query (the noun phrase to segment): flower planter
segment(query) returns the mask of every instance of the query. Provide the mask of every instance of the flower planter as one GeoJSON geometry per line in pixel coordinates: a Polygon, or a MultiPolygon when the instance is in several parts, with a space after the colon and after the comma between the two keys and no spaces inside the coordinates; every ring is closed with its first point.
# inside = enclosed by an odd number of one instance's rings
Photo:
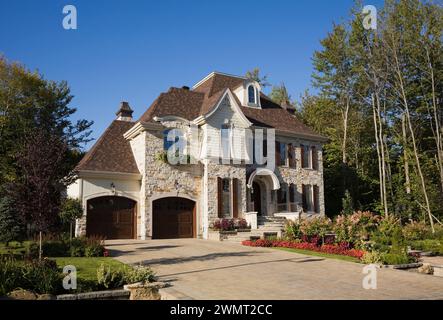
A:
{"type": "Polygon", "coordinates": [[[382,267],[387,268],[394,269],[398,269],[403,270],[408,269],[421,267],[424,264],[422,263],[410,263],[406,264],[390,265],[382,265],[382,267]]]}

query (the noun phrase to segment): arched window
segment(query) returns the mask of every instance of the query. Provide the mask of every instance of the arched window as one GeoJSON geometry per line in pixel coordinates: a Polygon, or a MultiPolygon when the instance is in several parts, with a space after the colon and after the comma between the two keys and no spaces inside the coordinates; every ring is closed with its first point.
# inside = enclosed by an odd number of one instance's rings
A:
{"type": "Polygon", "coordinates": [[[254,86],[250,85],[248,88],[248,103],[252,104],[256,104],[256,94],[255,90],[256,91],[254,86]]]}

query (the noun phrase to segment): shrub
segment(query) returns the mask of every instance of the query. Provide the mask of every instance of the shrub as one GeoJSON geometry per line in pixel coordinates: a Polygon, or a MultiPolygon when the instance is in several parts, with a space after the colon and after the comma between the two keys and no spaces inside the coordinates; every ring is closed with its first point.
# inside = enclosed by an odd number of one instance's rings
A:
{"type": "Polygon", "coordinates": [[[374,251],[366,252],[365,253],[362,258],[362,262],[365,264],[374,264],[381,263],[382,261],[382,256],[380,252],[373,250],[374,251]]]}
{"type": "Polygon", "coordinates": [[[223,219],[218,219],[214,222],[213,229],[216,230],[225,231],[229,231],[234,230],[234,221],[233,219],[229,219],[221,218],[223,219]]]}
{"type": "Polygon", "coordinates": [[[233,220],[233,225],[235,229],[247,229],[249,228],[248,224],[246,220],[242,218],[236,218],[234,219],[233,220]]]}
{"type": "Polygon", "coordinates": [[[139,282],[147,283],[148,282],[153,282],[154,280],[155,275],[151,268],[144,266],[140,265],[133,268],[127,266],[124,270],[124,282],[128,284],[139,282]]]}
{"type": "Polygon", "coordinates": [[[428,233],[429,235],[430,229],[424,222],[417,222],[411,221],[411,222],[405,225],[402,230],[404,238],[409,241],[416,240],[421,240],[425,238],[428,233]]]}
{"type": "Polygon", "coordinates": [[[285,225],[285,234],[286,238],[290,240],[301,239],[302,233],[300,228],[300,224],[289,220],[285,225]]]}
{"type": "Polygon", "coordinates": [[[381,219],[379,223],[377,228],[371,233],[371,241],[373,241],[376,249],[382,251],[388,251],[393,239],[394,234],[401,235],[401,227],[398,219],[391,216],[381,219]]]}
{"type": "Polygon", "coordinates": [[[431,239],[428,239],[424,240],[418,240],[410,242],[409,243],[412,249],[431,252],[433,254],[439,255],[443,255],[443,241],[439,240],[431,239]]]}
{"type": "Polygon", "coordinates": [[[381,256],[381,260],[383,264],[391,265],[406,264],[410,262],[412,260],[411,259],[407,254],[403,253],[382,253],[381,256]]]}
{"type": "Polygon", "coordinates": [[[332,224],[330,219],[325,217],[321,217],[317,218],[307,219],[301,222],[300,229],[303,234],[309,237],[316,236],[322,238],[326,235],[327,232],[331,230],[332,224]]]}
{"type": "Polygon", "coordinates": [[[85,247],[85,256],[88,257],[99,257],[103,256],[104,250],[103,246],[92,245],[85,247]]]}
{"type": "Polygon", "coordinates": [[[359,242],[368,240],[371,233],[376,229],[379,218],[375,215],[368,211],[363,212],[358,210],[351,215],[341,215],[337,216],[335,220],[333,229],[336,235],[336,240],[339,242],[343,242],[343,241],[355,244],[359,242]]]}
{"type": "Polygon", "coordinates": [[[69,246],[64,241],[58,240],[51,240],[47,241],[43,241],[42,246],[43,256],[50,257],[60,257],[69,256],[69,246]]]}
{"type": "Polygon", "coordinates": [[[44,259],[41,261],[36,260],[28,261],[19,261],[9,258],[0,259],[0,296],[5,295],[15,289],[20,288],[33,291],[40,294],[47,293],[55,294],[61,291],[62,275],[57,269],[55,261],[44,259]]]}
{"type": "Polygon", "coordinates": [[[102,287],[107,289],[111,289],[121,287],[124,283],[124,272],[120,269],[113,269],[112,270],[110,266],[104,266],[106,265],[102,264],[101,265],[97,270],[97,279],[98,285],[102,287]]]}

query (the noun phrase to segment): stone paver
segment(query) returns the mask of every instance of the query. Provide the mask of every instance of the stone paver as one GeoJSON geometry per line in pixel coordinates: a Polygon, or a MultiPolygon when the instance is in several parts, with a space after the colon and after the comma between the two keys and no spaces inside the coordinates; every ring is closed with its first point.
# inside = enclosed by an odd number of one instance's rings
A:
{"type": "Polygon", "coordinates": [[[367,290],[362,288],[363,272],[363,265],[355,263],[298,254],[274,249],[246,247],[235,243],[224,243],[215,241],[190,239],[140,241],[136,240],[120,240],[106,241],[112,256],[125,263],[142,263],[152,266],[162,281],[170,281],[176,291],[195,299],[399,299],[443,299],[443,278],[384,268],[377,270],[377,290],[367,290]]]}

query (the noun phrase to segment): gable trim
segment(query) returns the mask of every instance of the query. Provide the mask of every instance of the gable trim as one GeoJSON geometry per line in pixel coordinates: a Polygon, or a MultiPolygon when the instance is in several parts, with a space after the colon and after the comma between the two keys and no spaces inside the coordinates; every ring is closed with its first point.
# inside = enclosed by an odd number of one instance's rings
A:
{"type": "Polygon", "coordinates": [[[211,117],[219,108],[225,97],[228,96],[233,107],[235,112],[240,116],[240,118],[244,124],[248,127],[252,126],[252,123],[249,121],[241,110],[239,105],[237,103],[230,89],[228,87],[224,92],[214,108],[203,117],[207,119],[211,117]]]}

